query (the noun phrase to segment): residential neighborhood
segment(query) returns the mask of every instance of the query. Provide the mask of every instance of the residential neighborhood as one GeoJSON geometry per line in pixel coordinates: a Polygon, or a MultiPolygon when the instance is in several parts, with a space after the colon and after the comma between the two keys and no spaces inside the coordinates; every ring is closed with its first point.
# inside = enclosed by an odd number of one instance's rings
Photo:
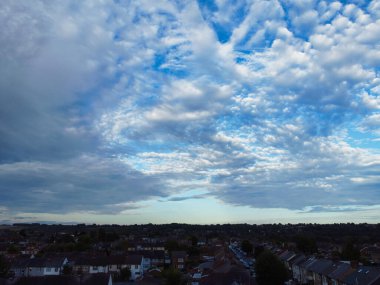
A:
{"type": "MultiPolygon", "coordinates": [[[[262,281],[263,275],[260,263],[264,252],[270,253],[280,262],[285,271],[284,280],[281,284],[295,285],[304,284],[331,285],[380,285],[380,262],[379,258],[380,242],[380,225],[355,225],[351,224],[323,225],[308,224],[296,225],[191,225],[183,224],[118,226],[120,225],[55,225],[33,224],[16,224],[0,226],[0,284],[12,285],[31,284],[37,285],[54,284],[70,285],[83,284],[115,285],[134,284],[180,284],[203,285],[213,284],[230,285],[253,285],[269,284],[262,281]],[[317,230],[320,235],[313,235],[317,230]]],[[[273,264],[268,270],[280,270],[273,264]]]]}

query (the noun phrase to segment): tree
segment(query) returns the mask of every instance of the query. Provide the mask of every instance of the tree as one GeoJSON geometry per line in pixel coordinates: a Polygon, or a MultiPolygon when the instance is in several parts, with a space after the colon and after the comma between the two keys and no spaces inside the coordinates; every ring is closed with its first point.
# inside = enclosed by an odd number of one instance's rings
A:
{"type": "Polygon", "coordinates": [[[179,271],[173,268],[170,268],[163,271],[163,275],[165,282],[164,284],[167,285],[182,285],[186,284],[186,280],[184,280],[183,274],[179,271]]]}
{"type": "Polygon", "coordinates": [[[248,240],[244,240],[241,245],[241,247],[242,251],[243,251],[247,254],[251,254],[253,250],[253,246],[252,245],[248,240]]]}
{"type": "Polygon", "coordinates": [[[19,234],[24,238],[28,237],[27,236],[26,230],[24,229],[23,229],[19,231],[19,234]]]}
{"type": "Polygon", "coordinates": [[[106,240],[106,235],[107,235],[105,230],[104,228],[100,228],[98,231],[98,240],[102,242],[105,242],[106,240]]]}
{"type": "Polygon", "coordinates": [[[288,272],[285,266],[274,254],[267,250],[261,253],[256,262],[255,268],[256,272],[256,280],[259,285],[283,285],[288,278],[288,272]]]}
{"type": "Polygon", "coordinates": [[[64,275],[71,275],[71,274],[73,270],[74,269],[70,266],[66,264],[66,265],[63,266],[62,273],[64,275]]]}
{"type": "Polygon", "coordinates": [[[4,256],[0,255],[0,277],[8,277],[8,275],[10,267],[9,263],[7,261],[4,256]]]}
{"type": "Polygon", "coordinates": [[[358,248],[350,241],[344,246],[344,247],[341,254],[341,258],[344,260],[354,261],[358,261],[360,258],[360,252],[358,248]]]}
{"type": "Polygon", "coordinates": [[[7,248],[7,252],[10,254],[17,254],[21,251],[20,250],[16,245],[12,244],[7,248]]]}
{"type": "Polygon", "coordinates": [[[131,276],[131,272],[129,268],[127,267],[123,268],[120,271],[120,278],[121,280],[119,281],[127,281],[129,280],[131,276]]]}
{"type": "Polygon", "coordinates": [[[192,246],[197,246],[198,240],[199,239],[195,236],[193,235],[189,238],[192,244],[192,246]]]}
{"type": "Polygon", "coordinates": [[[165,244],[165,248],[170,252],[175,250],[179,250],[180,248],[180,247],[177,241],[173,240],[168,240],[165,244]]]}
{"type": "Polygon", "coordinates": [[[254,250],[254,258],[257,259],[261,254],[262,253],[263,253],[265,249],[264,246],[260,245],[259,245],[255,247],[254,250]]]}
{"type": "Polygon", "coordinates": [[[296,240],[297,248],[301,251],[307,254],[312,254],[317,252],[317,247],[315,239],[307,236],[301,235],[300,235],[296,237],[296,240]]]}
{"type": "Polygon", "coordinates": [[[78,241],[75,245],[75,250],[78,251],[84,251],[88,250],[91,246],[91,237],[86,234],[84,235],[80,235],[78,239],[78,241]]]}

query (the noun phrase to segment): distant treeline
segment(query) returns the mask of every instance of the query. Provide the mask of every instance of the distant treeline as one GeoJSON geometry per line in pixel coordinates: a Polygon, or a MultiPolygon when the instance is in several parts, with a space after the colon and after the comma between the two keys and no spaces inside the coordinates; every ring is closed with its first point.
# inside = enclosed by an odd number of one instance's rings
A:
{"type": "Polygon", "coordinates": [[[178,237],[195,236],[199,239],[205,240],[215,238],[223,240],[228,240],[232,238],[245,239],[260,242],[272,242],[277,243],[296,242],[300,236],[311,238],[317,242],[344,243],[348,241],[355,243],[372,243],[379,242],[380,230],[380,223],[376,224],[370,224],[364,223],[360,224],[348,223],[322,224],[265,224],[261,225],[243,224],[221,224],[203,225],[174,223],[168,224],[116,225],[118,224],[106,225],[89,224],[65,225],[59,224],[49,225],[33,223],[35,224],[14,224],[14,228],[23,228],[25,233],[37,231],[46,233],[48,235],[59,232],[71,233],[92,232],[101,230],[107,237],[107,233],[115,235],[131,235],[150,238],[169,237],[174,235],[178,237]]]}

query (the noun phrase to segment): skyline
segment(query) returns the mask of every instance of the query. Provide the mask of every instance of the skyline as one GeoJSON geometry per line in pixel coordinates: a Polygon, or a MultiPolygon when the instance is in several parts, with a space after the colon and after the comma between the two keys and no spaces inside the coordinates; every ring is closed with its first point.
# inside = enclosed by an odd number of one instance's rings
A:
{"type": "Polygon", "coordinates": [[[380,222],[380,1],[326,1],[296,0],[212,1],[9,1],[0,4],[0,108],[0,223],[26,222],[111,223],[127,224],[184,222],[205,224],[216,223],[380,222]]]}

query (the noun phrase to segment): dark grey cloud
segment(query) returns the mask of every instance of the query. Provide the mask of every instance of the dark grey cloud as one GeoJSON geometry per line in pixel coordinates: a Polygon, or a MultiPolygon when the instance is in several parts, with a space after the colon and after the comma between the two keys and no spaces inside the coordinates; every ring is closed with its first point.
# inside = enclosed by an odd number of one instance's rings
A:
{"type": "Polygon", "coordinates": [[[39,212],[44,211],[52,213],[66,213],[80,210],[84,211],[109,212],[110,207],[120,211],[132,208],[127,203],[124,208],[123,203],[134,202],[155,197],[166,196],[163,185],[158,177],[145,175],[112,158],[92,157],[83,156],[69,160],[51,163],[39,162],[24,162],[8,164],[2,164],[0,168],[0,178],[2,182],[0,188],[0,197],[3,205],[14,211],[27,212],[39,212]]]}
{"type": "Polygon", "coordinates": [[[200,194],[198,195],[185,196],[175,197],[169,198],[165,200],[161,200],[159,201],[166,202],[172,202],[183,201],[193,199],[203,199],[209,195],[204,194],[200,194]]]}
{"type": "Polygon", "coordinates": [[[90,48],[83,48],[78,38],[65,38],[64,29],[65,24],[59,15],[59,8],[65,12],[64,6],[55,8],[49,4],[43,2],[25,3],[21,1],[6,1],[3,12],[0,16],[0,23],[4,30],[0,37],[1,54],[0,85],[0,161],[45,160],[63,159],[77,155],[85,151],[93,151],[96,144],[96,136],[86,122],[86,116],[90,114],[91,103],[86,97],[91,89],[95,86],[99,75],[86,65],[94,57],[90,48]],[[82,99],[87,105],[85,110],[78,104],[82,99]]]}
{"type": "MultiPolygon", "coordinates": [[[[128,203],[165,195],[165,188],[158,177],[144,174],[132,168],[115,156],[119,149],[112,149],[104,145],[101,131],[96,127],[96,121],[109,106],[119,103],[120,98],[117,92],[118,68],[126,72],[140,65],[139,60],[145,56],[143,50],[125,50],[114,37],[120,27],[128,24],[128,17],[124,17],[126,10],[119,7],[112,12],[114,5],[104,5],[87,2],[77,3],[71,2],[63,3],[36,1],[28,3],[20,1],[5,1],[0,16],[0,24],[5,30],[0,36],[1,55],[0,84],[0,186],[1,207],[6,207],[5,212],[29,212],[66,213],[75,211],[118,212],[135,207],[128,203]],[[115,23],[118,19],[112,18],[111,14],[123,18],[125,23],[115,23]]],[[[139,80],[137,75],[132,81],[135,87],[139,80]]],[[[124,95],[125,91],[122,86],[121,91],[124,95]]],[[[133,14],[129,18],[132,22],[133,14]]]]}

